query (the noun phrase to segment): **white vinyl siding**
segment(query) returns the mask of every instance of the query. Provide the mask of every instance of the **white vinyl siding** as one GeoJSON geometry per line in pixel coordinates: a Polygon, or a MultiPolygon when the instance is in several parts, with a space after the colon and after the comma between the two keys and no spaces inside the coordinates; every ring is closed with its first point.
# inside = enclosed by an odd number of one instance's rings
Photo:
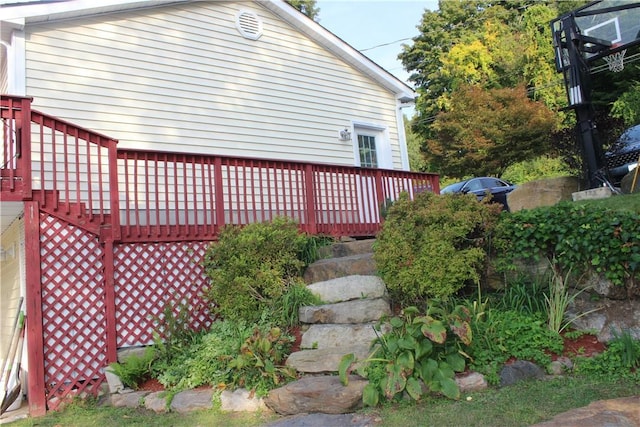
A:
{"type": "Polygon", "coordinates": [[[7,66],[8,62],[7,59],[8,51],[5,45],[0,44],[0,93],[5,94],[8,92],[8,70],[7,66]]]}
{"type": "Polygon", "coordinates": [[[396,103],[394,95],[320,46],[256,3],[211,1],[187,4],[36,25],[27,28],[26,55],[27,95],[35,98],[33,107],[118,139],[120,148],[130,148],[242,156],[353,165],[353,147],[335,136],[352,121],[382,123],[388,126],[394,168],[402,168],[396,123],[396,103]],[[248,40],[239,33],[234,23],[238,10],[255,11],[263,22],[263,34],[259,40],[248,40]]]}

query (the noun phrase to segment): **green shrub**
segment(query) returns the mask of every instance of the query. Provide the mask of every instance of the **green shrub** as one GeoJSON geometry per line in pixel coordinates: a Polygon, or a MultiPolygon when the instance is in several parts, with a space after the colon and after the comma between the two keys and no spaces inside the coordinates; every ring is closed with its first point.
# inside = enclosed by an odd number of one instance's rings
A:
{"type": "Polygon", "coordinates": [[[428,192],[418,194],[413,201],[404,193],[389,208],[387,217],[374,247],[374,256],[379,274],[387,285],[391,298],[402,305],[423,305],[428,298],[446,298],[468,285],[475,285],[480,282],[486,267],[486,247],[489,243],[491,233],[499,215],[500,205],[496,204],[479,203],[473,195],[438,195],[428,192]]]}
{"type": "Polygon", "coordinates": [[[583,375],[599,378],[629,378],[640,382],[640,340],[634,339],[628,331],[625,331],[621,334],[615,335],[614,339],[608,343],[607,349],[602,353],[590,358],[578,358],[575,362],[574,372],[583,375]]]}
{"type": "Polygon", "coordinates": [[[603,275],[617,286],[628,286],[627,290],[630,295],[640,274],[640,214],[631,211],[609,210],[598,206],[577,204],[566,202],[554,206],[521,211],[502,217],[496,229],[495,247],[497,252],[497,267],[502,270],[515,270],[517,260],[528,260],[539,261],[545,259],[554,260],[554,267],[558,268],[557,273],[563,275],[570,271],[580,274],[592,270],[603,275]]]}
{"type": "Polygon", "coordinates": [[[348,374],[359,362],[358,373],[368,379],[369,383],[363,391],[363,404],[374,407],[382,400],[392,400],[402,396],[406,392],[413,400],[419,400],[427,390],[440,393],[449,398],[458,399],[461,394],[455,380],[455,372],[462,372],[465,368],[465,353],[463,349],[471,343],[472,335],[470,324],[470,313],[464,306],[456,306],[450,312],[432,303],[424,315],[419,315],[419,310],[415,307],[405,308],[400,315],[387,319],[392,329],[379,337],[372,343],[373,355],[365,361],[357,361],[353,354],[344,355],[338,371],[342,382],[346,386],[348,379],[348,374]]]}
{"type": "Polygon", "coordinates": [[[250,224],[242,228],[237,226],[227,226],[222,229],[218,241],[213,243],[205,254],[203,265],[206,273],[210,279],[210,286],[206,295],[212,306],[212,311],[226,319],[245,320],[249,322],[256,322],[265,310],[270,310],[275,302],[284,294],[288,286],[301,282],[301,273],[306,264],[299,258],[308,246],[308,237],[299,233],[297,224],[292,220],[284,218],[277,218],[269,223],[258,223],[250,224]]]}
{"type": "Polygon", "coordinates": [[[152,372],[151,368],[155,355],[155,349],[152,347],[147,347],[142,355],[132,354],[127,357],[122,363],[115,362],[110,364],[108,369],[118,376],[122,382],[124,386],[134,389],[137,389],[140,384],[151,377],[152,372]]]}
{"type": "Polygon", "coordinates": [[[561,336],[557,333],[548,329],[545,317],[542,313],[534,314],[528,314],[511,310],[504,311],[495,309],[488,309],[482,318],[472,323],[472,328],[474,339],[469,349],[469,354],[472,359],[471,368],[485,374],[489,383],[498,383],[498,371],[508,359],[513,358],[531,361],[544,366],[552,361],[549,353],[560,354],[563,349],[563,341],[561,336]]]}
{"type": "Polygon", "coordinates": [[[277,328],[264,324],[252,326],[243,321],[220,320],[213,323],[210,332],[203,336],[202,340],[177,355],[163,370],[158,376],[158,380],[166,387],[175,390],[189,389],[203,385],[232,389],[243,387],[254,391],[262,397],[271,389],[295,377],[295,373],[282,365],[290,350],[293,338],[283,333],[277,328]]]}

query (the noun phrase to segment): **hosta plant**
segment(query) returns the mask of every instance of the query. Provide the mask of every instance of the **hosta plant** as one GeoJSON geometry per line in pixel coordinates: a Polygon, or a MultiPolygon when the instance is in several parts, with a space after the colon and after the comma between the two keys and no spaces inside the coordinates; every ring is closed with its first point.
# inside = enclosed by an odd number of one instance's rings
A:
{"type": "Polygon", "coordinates": [[[415,400],[419,400],[426,391],[441,393],[449,398],[458,399],[460,394],[459,389],[454,379],[456,372],[464,371],[467,357],[464,349],[471,343],[472,337],[469,310],[462,306],[457,306],[450,313],[435,305],[430,305],[423,316],[416,307],[405,308],[400,315],[387,319],[391,329],[386,333],[379,335],[372,344],[371,357],[359,362],[353,354],[344,355],[339,368],[340,379],[345,386],[348,381],[348,374],[357,366],[357,373],[369,379],[369,383],[365,388],[363,394],[363,404],[370,406],[376,406],[381,399],[392,400],[402,396],[405,392],[415,400]]]}

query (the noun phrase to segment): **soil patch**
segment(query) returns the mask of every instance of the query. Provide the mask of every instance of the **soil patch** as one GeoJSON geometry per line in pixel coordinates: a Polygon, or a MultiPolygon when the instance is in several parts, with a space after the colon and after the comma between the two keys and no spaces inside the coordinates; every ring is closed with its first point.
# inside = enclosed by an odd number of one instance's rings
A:
{"type": "Polygon", "coordinates": [[[606,345],[598,340],[597,336],[587,334],[574,338],[569,338],[563,333],[564,347],[562,355],[571,358],[578,356],[587,357],[592,357],[605,351],[606,345]]]}
{"type": "Polygon", "coordinates": [[[154,378],[150,378],[139,385],[138,390],[143,391],[148,391],[152,392],[163,391],[165,390],[165,388],[158,380],[154,378]]]}

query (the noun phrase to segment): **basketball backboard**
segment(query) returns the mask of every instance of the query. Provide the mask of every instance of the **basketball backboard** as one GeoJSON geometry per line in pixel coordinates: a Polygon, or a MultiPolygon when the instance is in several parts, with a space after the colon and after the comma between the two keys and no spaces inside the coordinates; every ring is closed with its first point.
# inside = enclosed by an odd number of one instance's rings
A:
{"type": "Polygon", "coordinates": [[[640,1],[616,0],[600,0],[575,10],[552,21],[553,40],[556,58],[556,67],[558,72],[562,71],[571,65],[571,59],[568,53],[567,42],[574,43],[587,62],[591,62],[603,57],[622,50],[640,44],[640,1]]]}

